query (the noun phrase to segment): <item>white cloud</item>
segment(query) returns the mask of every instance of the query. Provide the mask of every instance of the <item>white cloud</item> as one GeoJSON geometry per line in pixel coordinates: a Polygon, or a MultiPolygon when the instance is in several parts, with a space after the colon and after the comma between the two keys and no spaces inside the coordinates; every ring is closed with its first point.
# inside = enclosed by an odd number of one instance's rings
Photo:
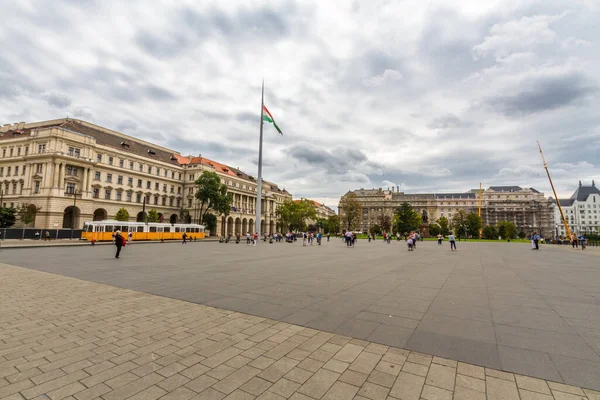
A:
{"type": "Polygon", "coordinates": [[[374,76],[364,80],[363,84],[368,87],[375,87],[384,85],[403,80],[403,77],[401,73],[395,70],[386,69],[381,75],[374,76]]]}

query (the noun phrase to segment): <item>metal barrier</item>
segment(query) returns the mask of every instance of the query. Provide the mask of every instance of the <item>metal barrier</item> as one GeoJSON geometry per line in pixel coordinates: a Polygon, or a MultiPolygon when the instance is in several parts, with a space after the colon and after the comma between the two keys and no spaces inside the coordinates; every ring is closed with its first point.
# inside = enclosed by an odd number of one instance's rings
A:
{"type": "Polygon", "coordinates": [[[3,240],[9,239],[14,240],[26,240],[24,239],[32,240],[44,240],[48,237],[50,240],[63,239],[71,239],[71,237],[75,240],[81,239],[82,229],[49,229],[27,228],[2,228],[0,231],[0,239],[3,240]],[[50,236],[45,236],[47,231],[50,236]]]}

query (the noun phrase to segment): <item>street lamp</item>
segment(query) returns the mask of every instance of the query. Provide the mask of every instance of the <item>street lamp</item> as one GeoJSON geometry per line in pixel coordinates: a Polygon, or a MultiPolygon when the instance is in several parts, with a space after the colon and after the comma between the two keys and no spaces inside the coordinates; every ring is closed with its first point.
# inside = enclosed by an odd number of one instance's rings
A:
{"type": "Polygon", "coordinates": [[[73,239],[75,222],[76,204],[77,196],[81,196],[81,191],[75,189],[74,188],[72,192],[67,191],[66,190],[65,195],[72,195],[74,200],[72,211],[71,220],[71,240],[73,239]]]}

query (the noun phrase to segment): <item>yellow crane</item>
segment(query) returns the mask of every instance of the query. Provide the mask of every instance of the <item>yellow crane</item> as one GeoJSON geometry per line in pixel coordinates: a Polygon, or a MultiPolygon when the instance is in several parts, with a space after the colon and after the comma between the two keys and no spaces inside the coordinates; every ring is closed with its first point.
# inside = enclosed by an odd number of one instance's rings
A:
{"type": "MultiPolygon", "coordinates": [[[[482,184],[480,183],[479,195],[478,208],[478,215],[481,221],[481,213],[482,195],[482,184]]],[[[479,239],[483,238],[482,237],[482,228],[480,228],[479,231],[479,239]]]]}
{"type": "Polygon", "coordinates": [[[537,141],[538,146],[542,159],[544,168],[545,168],[552,189],[555,197],[556,202],[560,212],[561,216],[565,229],[567,237],[567,238],[571,238],[571,233],[566,219],[565,217],[557,195],[552,181],[549,172],[539,141],[537,141]]]}

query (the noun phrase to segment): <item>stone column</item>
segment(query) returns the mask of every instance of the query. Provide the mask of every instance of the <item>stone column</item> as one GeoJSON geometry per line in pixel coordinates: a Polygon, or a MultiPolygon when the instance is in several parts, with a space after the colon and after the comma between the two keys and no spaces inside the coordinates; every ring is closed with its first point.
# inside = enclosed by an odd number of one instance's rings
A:
{"type": "Polygon", "coordinates": [[[84,167],[83,169],[82,184],[82,192],[87,192],[87,188],[88,172],[88,168],[84,167]]]}
{"type": "Polygon", "coordinates": [[[58,170],[59,177],[59,181],[58,185],[60,189],[64,188],[64,184],[65,170],[66,164],[60,164],[58,170]]]}
{"type": "Polygon", "coordinates": [[[54,163],[53,182],[53,187],[58,187],[58,178],[59,180],[58,172],[60,164],[57,162],[54,163]]]}
{"type": "Polygon", "coordinates": [[[50,186],[51,180],[51,165],[53,165],[49,162],[46,162],[45,165],[45,170],[43,182],[43,186],[46,187],[50,186]]]}

